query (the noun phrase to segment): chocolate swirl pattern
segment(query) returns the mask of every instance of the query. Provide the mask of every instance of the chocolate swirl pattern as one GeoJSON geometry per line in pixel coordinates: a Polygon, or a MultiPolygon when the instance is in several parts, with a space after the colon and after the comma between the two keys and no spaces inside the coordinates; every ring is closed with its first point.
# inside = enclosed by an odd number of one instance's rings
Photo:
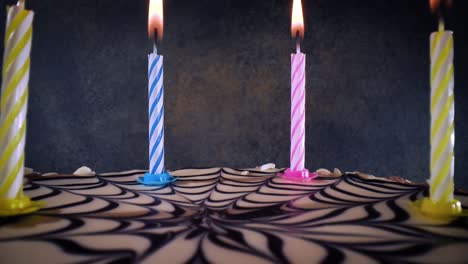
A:
{"type": "MultiPolygon", "coordinates": [[[[146,171],[133,171],[86,176],[65,175],[33,178],[25,187],[25,192],[34,200],[46,201],[47,207],[29,216],[0,219],[0,254],[2,263],[102,263],[122,262],[161,263],[313,263],[317,262],[330,263],[350,262],[355,263],[462,263],[468,259],[468,228],[466,216],[452,221],[427,218],[413,207],[412,202],[420,198],[428,189],[424,186],[404,184],[381,179],[365,179],[351,173],[338,177],[320,177],[309,183],[289,182],[270,173],[251,171],[248,176],[230,168],[208,168],[204,169],[183,169],[171,172],[179,179],[170,185],[155,187],[143,186],[135,181],[146,171]]],[[[466,206],[468,202],[467,194],[456,193],[457,198],[466,206]]]]}

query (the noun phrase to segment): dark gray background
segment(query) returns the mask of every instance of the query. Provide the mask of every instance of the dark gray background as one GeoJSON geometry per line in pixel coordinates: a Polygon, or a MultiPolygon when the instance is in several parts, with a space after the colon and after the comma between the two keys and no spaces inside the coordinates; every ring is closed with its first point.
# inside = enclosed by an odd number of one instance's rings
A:
{"type": "MultiPolygon", "coordinates": [[[[421,182],[429,177],[429,34],[436,29],[436,19],[429,13],[428,0],[360,0],[303,0],[306,28],[303,50],[307,55],[307,102],[306,165],[310,169],[339,167],[343,170],[358,170],[382,176],[397,175],[421,182]]],[[[165,0],[165,37],[160,49],[165,58],[166,167],[170,169],[194,166],[217,166],[250,167],[271,161],[282,167],[289,165],[290,57],[294,44],[290,37],[290,16],[292,0],[247,0],[165,0]]],[[[29,0],[27,6],[35,11],[26,156],[26,165],[41,171],[71,172],[83,164],[100,172],[147,168],[147,55],[151,50],[151,43],[147,37],[147,1],[113,0],[29,0]]],[[[467,187],[468,154],[467,91],[468,47],[466,9],[466,1],[457,0],[446,26],[455,32],[456,152],[456,184],[467,187]]],[[[0,12],[1,36],[4,30],[5,4],[2,0],[0,12]]]]}

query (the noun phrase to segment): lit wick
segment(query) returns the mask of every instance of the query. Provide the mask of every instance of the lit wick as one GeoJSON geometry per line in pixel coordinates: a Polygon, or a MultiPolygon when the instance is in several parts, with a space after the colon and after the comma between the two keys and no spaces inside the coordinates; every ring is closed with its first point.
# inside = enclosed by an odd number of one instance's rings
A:
{"type": "Polygon", "coordinates": [[[446,14],[452,6],[453,2],[452,0],[430,0],[430,8],[432,13],[437,15],[439,20],[438,25],[438,31],[441,32],[445,31],[444,14],[446,14]]]}
{"type": "Polygon", "coordinates": [[[296,40],[296,53],[300,53],[301,52],[300,45],[300,32],[301,31],[297,30],[295,38],[296,40]]]}
{"type": "Polygon", "coordinates": [[[158,32],[157,28],[154,28],[153,44],[153,53],[157,53],[158,37],[158,32]]]}
{"type": "Polygon", "coordinates": [[[445,25],[443,16],[440,15],[439,17],[438,28],[439,32],[441,32],[445,31],[445,25]]]}

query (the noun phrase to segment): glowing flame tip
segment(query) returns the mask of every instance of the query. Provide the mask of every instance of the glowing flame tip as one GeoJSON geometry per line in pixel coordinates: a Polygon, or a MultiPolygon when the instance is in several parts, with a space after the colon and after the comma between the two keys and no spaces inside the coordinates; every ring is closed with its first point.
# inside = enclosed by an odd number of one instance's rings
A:
{"type": "Polygon", "coordinates": [[[163,0],[150,0],[149,4],[148,23],[148,37],[153,38],[157,36],[153,36],[156,28],[159,40],[162,40],[163,34],[163,0]]]}
{"type": "Polygon", "coordinates": [[[291,34],[294,39],[297,35],[297,33],[299,33],[299,37],[303,38],[304,36],[304,27],[303,12],[302,7],[301,0],[293,0],[292,16],[291,23],[291,34]]]}
{"type": "Polygon", "coordinates": [[[451,8],[453,3],[453,0],[429,0],[430,8],[433,13],[441,12],[445,7],[446,10],[451,8]]]}

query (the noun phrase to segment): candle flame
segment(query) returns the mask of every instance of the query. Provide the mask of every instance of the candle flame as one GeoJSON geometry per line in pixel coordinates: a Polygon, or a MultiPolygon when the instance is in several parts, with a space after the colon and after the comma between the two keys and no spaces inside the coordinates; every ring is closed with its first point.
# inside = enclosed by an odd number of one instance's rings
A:
{"type": "Polygon", "coordinates": [[[302,39],[304,36],[304,27],[303,12],[302,7],[301,0],[293,0],[292,16],[291,23],[291,34],[294,39],[297,35],[299,32],[299,35],[302,39]]]}
{"type": "Polygon", "coordinates": [[[443,7],[444,9],[444,4],[446,9],[450,9],[452,5],[453,1],[451,0],[429,0],[430,8],[433,13],[435,13],[440,12],[443,7]]]}
{"type": "Polygon", "coordinates": [[[153,35],[157,29],[158,40],[162,40],[163,34],[163,0],[150,0],[149,4],[148,23],[148,36],[151,38],[157,37],[153,35]]]}

